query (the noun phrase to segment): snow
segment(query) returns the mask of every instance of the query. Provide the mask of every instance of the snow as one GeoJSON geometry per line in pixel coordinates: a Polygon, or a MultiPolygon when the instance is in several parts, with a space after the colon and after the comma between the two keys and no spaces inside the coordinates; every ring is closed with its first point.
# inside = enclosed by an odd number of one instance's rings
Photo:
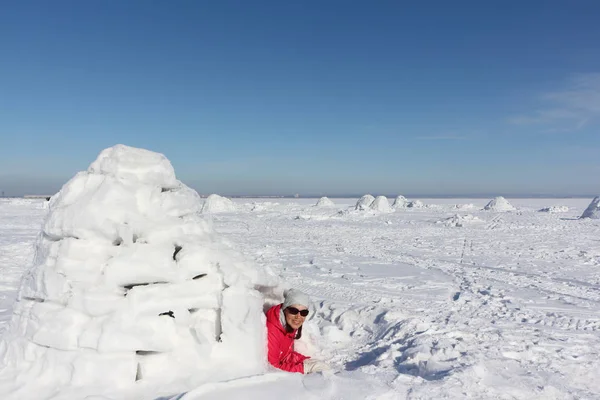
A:
{"type": "Polygon", "coordinates": [[[235,211],[236,208],[234,203],[229,199],[216,194],[211,194],[205,201],[202,209],[202,213],[208,214],[212,213],[231,212],[235,211]]]}
{"type": "Polygon", "coordinates": [[[558,213],[562,213],[570,211],[568,210],[570,209],[566,206],[552,206],[548,207],[545,207],[539,210],[539,212],[558,213]]]}
{"type": "Polygon", "coordinates": [[[321,197],[317,202],[315,205],[317,207],[334,207],[335,205],[335,203],[327,197],[321,197]]]}
{"type": "Polygon", "coordinates": [[[384,196],[379,196],[369,205],[370,209],[378,212],[387,213],[391,212],[394,210],[390,207],[388,199],[384,196]]]}
{"type": "Polygon", "coordinates": [[[466,210],[473,209],[475,208],[474,204],[470,203],[466,204],[457,204],[453,205],[453,208],[459,210],[466,210]]]}
{"type": "Polygon", "coordinates": [[[108,176],[114,178],[123,179],[129,182],[143,184],[156,185],[166,189],[179,187],[180,185],[175,176],[175,172],[169,161],[164,155],[150,151],[145,149],[135,148],[123,145],[117,145],[103,150],[89,168],[88,173],[101,176],[108,176]]]}
{"type": "MultiPolygon", "coordinates": [[[[168,355],[177,350],[135,354],[134,362],[143,357],[137,373],[143,377],[133,388],[122,380],[131,374],[129,352],[108,352],[61,350],[47,357],[34,382],[10,385],[6,366],[1,374],[2,398],[105,399],[281,399],[429,399],[433,398],[522,399],[596,399],[600,391],[600,383],[595,376],[600,369],[600,225],[596,219],[578,219],[590,199],[564,199],[559,202],[570,209],[560,215],[536,211],[556,200],[546,199],[510,199],[519,213],[491,213],[483,210],[484,199],[421,199],[434,207],[390,213],[354,212],[339,214],[335,210],[313,207],[317,199],[278,199],[277,203],[260,199],[234,199],[236,212],[215,214],[211,219],[213,231],[183,247],[178,255],[185,271],[198,266],[198,273],[208,273],[197,282],[214,275],[212,260],[218,260],[222,268],[233,268],[227,282],[252,282],[260,271],[273,269],[287,287],[294,287],[309,293],[313,300],[300,349],[328,362],[334,371],[313,375],[289,374],[269,368],[262,372],[224,378],[219,372],[239,363],[220,366],[211,362],[226,354],[211,353],[210,369],[199,373],[186,352],[177,354],[185,365],[172,367],[168,355]],[[66,369],[59,363],[66,354],[79,354],[66,369]],[[110,384],[94,385],[100,369],[110,384]],[[69,376],[70,384],[58,387],[62,376],[69,376]],[[234,257],[233,248],[250,259],[234,257]],[[474,204],[466,211],[455,205],[474,204]],[[298,215],[311,215],[310,219],[293,219],[298,215]]],[[[18,278],[32,262],[35,238],[46,212],[38,201],[20,205],[0,201],[0,303],[4,309],[0,329],[8,330],[13,300],[18,292],[18,278]]],[[[70,326],[61,337],[51,334],[55,327],[47,320],[38,338],[64,348],[96,342],[94,334],[76,342],[71,332],[97,315],[109,315],[124,296],[106,294],[99,288],[68,297],[66,314],[58,307],[35,311],[42,322],[48,312],[57,326],[70,326]]],[[[78,280],[94,280],[95,262],[108,248],[123,252],[123,265],[132,265],[138,272],[125,276],[112,273],[106,285],[119,285],[142,273],[134,244],[115,246],[110,239],[86,240],[92,245],[77,247],[82,240],[69,237],[56,255],[61,269],[78,280]]],[[[193,325],[197,337],[216,336],[217,311],[209,307],[212,295],[193,299],[205,307],[188,316],[185,307],[174,307],[174,318],[160,317],[178,324],[151,326],[164,338],[146,342],[161,349],[175,346],[167,329],[193,325]]],[[[136,286],[129,305],[139,311],[153,313],[166,300],[182,305],[196,289],[138,291],[144,286],[136,286]]],[[[279,288],[272,288],[247,297],[241,284],[242,302],[234,290],[222,301],[222,310],[233,308],[229,319],[221,323],[224,333],[240,332],[227,326],[246,317],[237,306],[241,302],[262,308],[263,297],[272,303],[280,300],[279,288]]],[[[147,256],[160,265],[164,241],[180,229],[160,226],[137,237],[136,244],[151,239],[147,245],[158,246],[147,256]]],[[[251,322],[256,314],[249,313],[243,326],[251,331],[230,339],[247,358],[259,357],[251,322]]],[[[174,286],[179,278],[155,267],[144,279],[169,279],[174,286]]],[[[335,199],[338,209],[354,209],[357,199],[335,199]]],[[[109,328],[130,332],[124,321],[109,328]]],[[[128,335],[122,346],[145,335],[128,335]]],[[[38,353],[28,352],[28,360],[36,360],[38,353]]],[[[171,213],[178,208],[171,201],[171,213]]]]}
{"type": "Polygon", "coordinates": [[[397,196],[392,206],[395,209],[404,208],[407,206],[408,202],[408,201],[404,196],[400,195],[398,196],[397,196]]]}
{"type": "Polygon", "coordinates": [[[484,208],[484,210],[501,212],[512,211],[516,210],[516,208],[507,201],[504,197],[500,196],[491,200],[484,208]]]}
{"type": "Polygon", "coordinates": [[[581,216],[581,218],[600,219],[600,196],[596,196],[585,210],[581,216]]]}
{"type": "Polygon", "coordinates": [[[374,201],[375,199],[372,195],[368,194],[366,194],[359,199],[356,204],[355,209],[360,211],[361,210],[365,210],[369,209],[371,205],[374,201]]]}
{"type": "Polygon", "coordinates": [[[173,169],[165,156],[145,150],[119,145],[102,152],[86,171],[78,173],[53,197],[36,245],[34,261],[24,273],[11,320],[0,342],[1,361],[0,390],[3,399],[75,397],[102,392],[104,388],[134,393],[147,383],[168,391],[180,390],[182,377],[188,377],[188,388],[207,381],[230,379],[262,373],[265,369],[263,295],[255,289],[269,290],[279,282],[269,270],[246,261],[215,233],[200,215],[200,201],[197,193],[176,180],[173,169]]]}
{"type": "Polygon", "coordinates": [[[438,224],[442,224],[446,226],[453,227],[463,227],[468,224],[478,222],[484,222],[480,219],[470,214],[464,215],[455,214],[451,217],[447,218],[437,221],[438,224]]]}
{"type": "Polygon", "coordinates": [[[413,200],[415,201],[411,201],[405,206],[408,208],[413,208],[417,209],[424,208],[425,206],[423,202],[419,200],[413,200]]]}

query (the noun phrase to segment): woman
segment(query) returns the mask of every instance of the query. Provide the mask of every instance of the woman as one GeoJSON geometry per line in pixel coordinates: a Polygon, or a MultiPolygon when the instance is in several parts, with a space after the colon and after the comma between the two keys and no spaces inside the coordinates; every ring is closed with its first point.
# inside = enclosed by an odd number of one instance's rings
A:
{"type": "Polygon", "coordinates": [[[313,360],[306,356],[294,351],[294,339],[300,339],[302,332],[302,326],[310,310],[308,310],[310,301],[309,296],[300,291],[291,289],[284,293],[284,302],[269,309],[266,314],[267,318],[268,342],[268,362],[275,367],[289,372],[308,373],[322,371],[329,368],[325,364],[317,360],[313,360]]]}

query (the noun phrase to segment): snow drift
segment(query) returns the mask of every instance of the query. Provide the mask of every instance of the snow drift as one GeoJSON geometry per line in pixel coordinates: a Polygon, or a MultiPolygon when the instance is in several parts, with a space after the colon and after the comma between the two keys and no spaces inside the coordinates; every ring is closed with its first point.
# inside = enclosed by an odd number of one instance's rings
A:
{"type": "Polygon", "coordinates": [[[596,196],[592,201],[586,209],[581,216],[581,218],[600,219],[600,196],[596,196]]]}
{"type": "Polygon", "coordinates": [[[504,197],[500,196],[491,200],[484,208],[484,210],[493,211],[505,212],[506,211],[513,211],[517,209],[509,203],[504,197]]]}
{"type": "Polygon", "coordinates": [[[331,207],[335,206],[335,203],[327,197],[321,197],[317,202],[315,205],[317,207],[331,207]]]}
{"type": "Polygon", "coordinates": [[[357,201],[355,208],[357,210],[365,210],[369,209],[371,205],[374,201],[375,199],[372,195],[368,194],[367,194],[363,196],[357,201]]]}
{"type": "Polygon", "coordinates": [[[217,194],[212,194],[207,197],[202,208],[202,213],[213,213],[228,212],[232,212],[236,210],[235,204],[230,199],[221,196],[217,194]]]}
{"type": "Polygon", "coordinates": [[[145,150],[118,145],[102,151],[87,171],[77,173],[53,198],[38,241],[33,265],[24,275],[9,328],[0,342],[0,391],[3,399],[48,398],[50,393],[77,389],[83,391],[68,398],[84,398],[87,394],[106,393],[107,387],[121,390],[151,384],[168,388],[171,383],[184,378],[187,385],[260,373],[264,370],[265,350],[263,299],[256,287],[271,287],[276,283],[273,275],[247,264],[212,232],[200,215],[200,200],[198,194],[177,180],[173,169],[166,156],[145,150]]]}

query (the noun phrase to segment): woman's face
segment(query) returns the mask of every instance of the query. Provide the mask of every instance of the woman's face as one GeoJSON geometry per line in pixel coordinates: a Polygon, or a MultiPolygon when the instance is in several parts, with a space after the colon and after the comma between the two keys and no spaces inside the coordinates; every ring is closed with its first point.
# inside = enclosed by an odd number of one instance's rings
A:
{"type": "Polygon", "coordinates": [[[291,313],[289,309],[295,309],[299,311],[308,310],[305,306],[294,304],[284,310],[285,319],[288,325],[295,330],[301,327],[306,317],[302,316],[300,312],[295,315],[291,313]]]}

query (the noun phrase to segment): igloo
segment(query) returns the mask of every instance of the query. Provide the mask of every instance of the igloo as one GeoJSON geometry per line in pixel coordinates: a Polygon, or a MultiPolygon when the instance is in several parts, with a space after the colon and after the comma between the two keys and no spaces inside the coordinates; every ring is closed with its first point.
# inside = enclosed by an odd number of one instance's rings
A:
{"type": "Polygon", "coordinates": [[[390,212],[394,211],[390,207],[388,199],[384,196],[379,196],[371,203],[370,208],[373,210],[380,212],[390,212]]]}
{"type": "Polygon", "coordinates": [[[580,218],[600,219],[600,196],[598,196],[594,198],[590,204],[583,213],[580,218]]]}
{"type": "Polygon", "coordinates": [[[331,207],[335,206],[335,203],[327,197],[321,197],[317,202],[315,205],[317,207],[331,207]]]}
{"type": "Polygon", "coordinates": [[[504,197],[500,196],[491,200],[484,208],[484,210],[493,211],[498,211],[502,212],[507,211],[513,211],[517,209],[509,203],[504,197]]]}
{"type": "Polygon", "coordinates": [[[235,204],[230,199],[221,196],[217,194],[211,194],[206,199],[202,208],[202,213],[206,214],[210,213],[231,212],[236,210],[235,204]]]}
{"type": "Polygon", "coordinates": [[[404,196],[400,195],[398,196],[397,196],[392,206],[392,207],[396,209],[400,208],[404,208],[407,206],[408,202],[408,201],[404,196]]]}
{"type": "MultiPolygon", "coordinates": [[[[77,173],[52,199],[38,240],[34,262],[23,278],[10,324],[0,343],[0,391],[3,399],[44,398],[43,390],[81,390],[87,395],[106,391],[106,387],[118,390],[136,388],[150,384],[167,388],[179,379],[190,385],[257,374],[265,370],[265,325],[262,296],[256,288],[272,288],[276,283],[275,275],[247,263],[218,237],[199,213],[201,202],[197,193],[176,179],[173,167],[164,155],[145,150],[119,145],[103,150],[87,171],[77,173]]],[[[66,398],[84,398],[82,394],[66,398]]]]}
{"type": "Polygon", "coordinates": [[[357,201],[355,208],[357,210],[364,210],[369,209],[369,208],[375,199],[372,195],[368,194],[367,194],[363,196],[357,201]]]}

